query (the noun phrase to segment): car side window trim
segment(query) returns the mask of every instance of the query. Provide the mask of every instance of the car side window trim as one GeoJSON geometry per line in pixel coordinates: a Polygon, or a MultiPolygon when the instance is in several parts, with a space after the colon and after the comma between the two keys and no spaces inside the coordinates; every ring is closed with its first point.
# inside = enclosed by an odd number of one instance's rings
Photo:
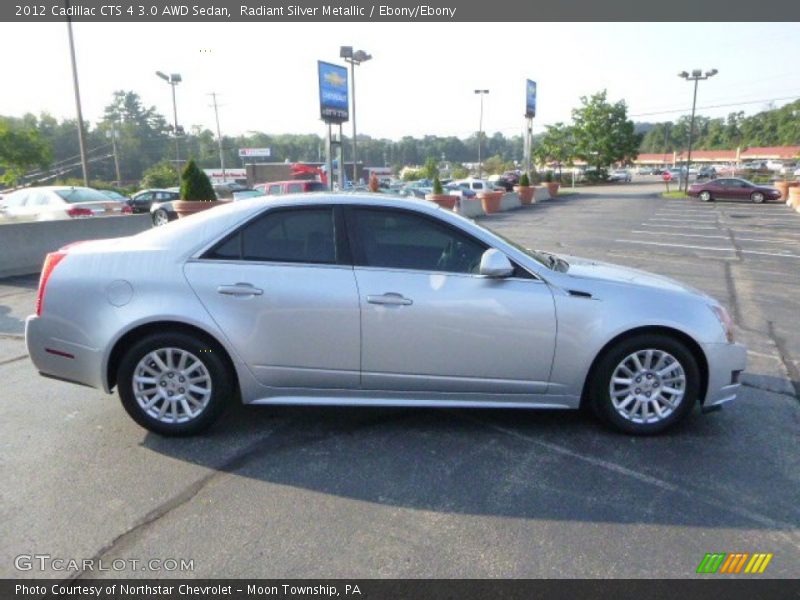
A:
{"type": "Polygon", "coordinates": [[[341,213],[341,206],[330,204],[318,204],[320,205],[296,206],[287,206],[267,209],[258,213],[237,226],[234,230],[228,233],[200,253],[197,260],[241,264],[282,265],[304,266],[352,267],[351,253],[349,244],[345,238],[344,217],[341,213]],[[334,232],[335,262],[311,262],[304,260],[261,260],[244,258],[243,237],[242,232],[257,220],[285,212],[311,211],[314,210],[332,210],[332,221],[334,232]],[[216,250],[227,243],[238,236],[239,254],[238,258],[211,256],[216,250]]]}

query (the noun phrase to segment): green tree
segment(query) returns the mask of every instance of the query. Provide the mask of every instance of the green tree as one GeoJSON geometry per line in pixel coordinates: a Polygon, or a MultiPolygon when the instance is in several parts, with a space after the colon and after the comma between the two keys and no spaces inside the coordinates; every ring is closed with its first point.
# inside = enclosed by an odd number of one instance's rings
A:
{"type": "Polygon", "coordinates": [[[148,168],[144,173],[141,182],[142,188],[163,188],[172,187],[178,179],[178,173],[171,163],[167,161],[162,161],[148,168]]]}
{"type": "Polygon", "coordinates": [[[0,176],[0,181],[8,185],[15,185],[18,179],[29,170],[39,167],[43,168],[47,166],[51,159],[51,150],[35,128],[13,123],[8,119],[2,118],[0,122],[0,168],[3,172],[0,176]]]}
{"type": "Polygon", "coordinates": [[[605,90],[588,97],[581,97],[581,106],[572,111],[573,121],[573,135],[575,143],[575,156],[582,159],[602,172],[614,163],[631,160],[638,155],[641,138],[634,130],[634,123],[627,118],[627,108],[624,101],[610,103],[607,99],[607,93],[605,90]]]}
{"type": "Polygon", "coordinates": [[[216,195],[208,177],[203,171],[199,169],[194,159],[190,159],[187,164],[181,176],[182,181],[180,194],[181,200],[190,201],[211,201],[216,199],[216,195]]]}
{"type": "Polygon", "coordinates": [[[429,157],[426,161],[424,166],[420,171],[421,176],[428,179],[435,179],[439,175],[438,161],[433,157],[429,157]]]}
{"type": "Polygon", "coordinates": [[[557,163],[559,172],[559,180],[561,177],[561,169],[563,164],[571,164],[575,145],[573,128],[560,122],[553,125],[547,125],[545,133],[534,150],[534,155],[537,159],[539,163],[557,163]]]}

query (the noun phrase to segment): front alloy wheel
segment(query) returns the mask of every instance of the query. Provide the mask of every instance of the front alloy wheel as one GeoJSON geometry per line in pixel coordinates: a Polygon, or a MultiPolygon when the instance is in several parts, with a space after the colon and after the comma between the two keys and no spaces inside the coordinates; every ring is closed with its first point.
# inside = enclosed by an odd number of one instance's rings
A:
{"type": "Polygon", "coordinates": [[[229,401],[234,384],[232,375],[218,347],[190,334],[176,332],[151,334],[136,342],[123,357],[119,366],[117,378],[118,391],[125,410],[140,425],[161,435],[192,435],[208,428],[219,416],[229,401]]]}
{"type": "Polygon", "coordinates": [[[165,225],[169,222],[169,218],[167,212],[163,209],[157,209],[153,214],[152,219],[155,226],[160,226],[165,225]]]}
{"type": "Polygon", "coordinates": [[[710,192],[706,191],[702,191],[699,196],[702,201],[704,202],[708,202],[711,200],[711,196],[710,192]]]}
{"type": "Polygon", "coordinates": [[[764,194],[759,192],[756,192],[751,195],[751,199],[753,203],[759,204],[764,202],[764,194]]]}
{"type": "Polygon", "coordinates": [[[666,334],[655,333],[638,335],[619,342],[602,355],[592,373],[589,389],[593,409],[606,423],[623,432],[635,434],[651,434],[660,432],[670,427],[687,416],[700,397],[700,373],[696,358],[683,342],[666,334]]]}

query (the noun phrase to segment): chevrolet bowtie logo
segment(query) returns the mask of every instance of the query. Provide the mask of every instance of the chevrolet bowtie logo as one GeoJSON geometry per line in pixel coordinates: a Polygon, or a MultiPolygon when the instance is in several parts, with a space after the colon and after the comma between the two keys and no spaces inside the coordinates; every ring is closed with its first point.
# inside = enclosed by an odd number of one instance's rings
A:
{"type": "Polygon", "coordinates": [[[763,574],[774,555],[771,553],[707,553],[698,567],[696,572],[700,574],[763,574]]]}
{"type": "Polygon", "coordinates": [[[345,78],[344,78],[335,72],[329,72],[324,75],[325,81],[331,85],[337,87],[343,86],[346,82],[345,78]]]}

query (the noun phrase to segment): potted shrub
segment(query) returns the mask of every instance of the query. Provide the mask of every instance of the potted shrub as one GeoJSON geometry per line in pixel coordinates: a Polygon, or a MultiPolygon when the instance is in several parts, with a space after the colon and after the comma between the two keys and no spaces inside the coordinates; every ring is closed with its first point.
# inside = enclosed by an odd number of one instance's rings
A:
{"type": "Polygon", "coordinates": [[[445,194],[441,183],[437,175],[433,180],[433,188],[432,193],[425,195],[426,200],[432,201],[444,208],[452,210],[455,206],[459,196],[445,194]]]}
{"type": "Polygon", "coordinates": [[[374,170],[370,175],[368,184],[370,192],[377,193],[379,190],[379,181],[377,176],[374,170]]]}
{"type": "Polygon", "coordinates": [[[181,175],[180,200],[173,202],[173,206],[179,217],[185,217],[221,204],[226,204],[230,200],[218,200],[208,177],[203,171],[198,168],[193,158],[187,164],[181,175]]]}
{"type": "Polygon", "coordinates": [[[553,173],[549,170],[545,175],[545,184],[551,197],[553,198],[557,197],[560,184],[559,182],[554,180],[553,173]]]}
{"type": "Polygon", "coordinates": [[[530,181],[527,172],[523,172],[521,176],[518,185],[514,186],[514,190],[519,196],[522,205],[529,205],[533,203],[535,188],[530,185],[530,181]]]}

